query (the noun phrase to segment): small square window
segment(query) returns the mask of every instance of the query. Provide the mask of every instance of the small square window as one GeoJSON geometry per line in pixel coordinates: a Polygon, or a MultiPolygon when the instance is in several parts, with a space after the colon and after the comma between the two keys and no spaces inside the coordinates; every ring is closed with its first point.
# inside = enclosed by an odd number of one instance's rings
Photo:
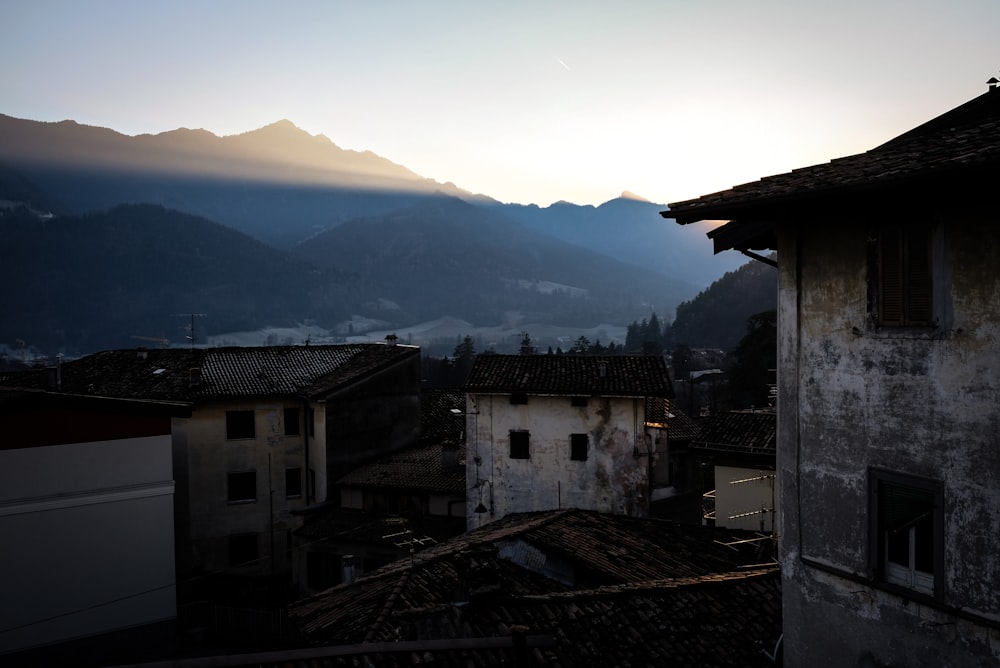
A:
{"type": "Polygon", "coordinates": [[[256,475],[255,471],[249,471],[245,472],[233,472],[228,474],[228,485],[227,500],[230,502],[243,502],[256,500],[256,475]]]}
{"type": "Polygon", "coordinates": [[[235,567],[248,565],[257,560],[259,556],[257,534],[237,534],[228,536],[229,563],[230,567],[235,567]]]}
{"type": "Polygon", "coordinates": [[[300,434],[300,419],[299,421],[300,412],[298,408],[286,408],[284,410],[284,434],[287,436],[296,436],[300,434]]]}
{"type": "Polygon", "coordinates": [[[575,407],[586,407],[588,404],[588,398],[585,396],[573,396],[571,399],[571,405],[575,407]]]}
{"type": "Polygon", "coordinates": [[[518,392],[510,394],[510,404],[515,405],[522,405],[528,403],[528,395],[522,392],[518,392]]]}
{"type": "Polygon", "coordinates": [[[510,459],[529,459],[530,452],[529,447],[529,432],[525,430],[510,430],[510,459]]]}
{"type": "Polygon", "coordinates": [[[577,434],[571,434],[570,438],[571,452],[571,460],[582,461],[587,460],[588,452],[589,438],[587,434],[583,433],[579,433],[577,434]]]}
{"type": "Polygon", "coordinates": [[[226,440],[251,439],[255,438],[255,415],[253,410],[238,410],[236,411],[226,411],[226,440]]]}
{"type": "Polygon", "coordinates": [[[286,497],[291,498],[302,497],[302,468],[286,468],[285,475],[286,497]]]}
{"type": "Polygon", "coordinates": [[[872,471],[870,478],[870,511],[871,525],[870,557],[873,568],[879,580],[888,584],[902,587],[933,596],[939,592],[943,579],[943,492],[940,483],[888,472],[872,471]]]}

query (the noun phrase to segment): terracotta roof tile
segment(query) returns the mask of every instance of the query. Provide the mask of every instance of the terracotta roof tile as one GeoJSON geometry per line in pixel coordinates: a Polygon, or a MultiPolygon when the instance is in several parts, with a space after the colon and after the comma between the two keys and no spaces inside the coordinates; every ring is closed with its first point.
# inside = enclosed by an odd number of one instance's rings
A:
{"type": "Polygon", "coordinates": [[[692,443],[692,447],[722,451],[774,456],[776,452],[776,414],[772,412],[749,412],[735,411],[710,415],[702,419],[700,431],[692,443]]]}
{"type": "Polygon", "coordinates": [[[630,396],[634,397],[649,396],[673,397],[673,393],[665,360],[660,356],[524,355],[506,355],[484,354],[477,357],[464,387],[467,392],[477,392],[553,394],[592,396],[597,395],[630,396]]]}

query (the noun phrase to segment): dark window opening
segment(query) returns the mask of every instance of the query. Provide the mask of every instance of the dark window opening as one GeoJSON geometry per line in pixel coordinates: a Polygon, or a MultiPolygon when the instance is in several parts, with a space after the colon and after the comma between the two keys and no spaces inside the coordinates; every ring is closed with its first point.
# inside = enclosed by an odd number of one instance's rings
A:
{"type": "Polygon", "coordinates": [[[229,502],[243,502],[256,500],[256,473],[253,471],[244,472],[228,473],[228,487],[227,498],[229,502]]]}
{"type": "Polygon", "coordinates": [[[942,493],[940,484],[890,473],[873,472],[871,483],[873,497],[871,515],[874,519],[871,548],[874,569],[880,581],[934,596],[940,590],[943,574],[943,526],[942,493]]]}
{"type": "Polygon", "coordinates": [[[510,404],[515,405],[528,404],[528,395],[522,392],[518,392],[510,394],[510,404]]]}
{"type": "Polygon", "coordinates": [[[341,559],[339,555],[318,551],[307,551],[306,558],[307,586],[313,590],[325,589],[340,583],[342,568],[341,559]]]}
{"type": "Polygon", "coordinates": [[[878,234],[878,323],[883,326],[930,326],[934,324],[932,297],[932,233],[928,225],[883,228],[878,234]]]}
{"type": "Polygon", "coordinates": [[[529,459],[530,455],[529,444],[529,432],[525,430],[510,430],[510,453],[509,455],[511,459],[529,459]]]}
{"type": "Polygon", "coordinates": [[[572,396],[571,399],[571,405],[577,407],[586,407],[588,404],[588,398],[584,396],[572,396]]]}
{"type": "Polygon", "coordinates": [[[298,408],[284,408],[284,434],[287,436],[296,436],[300,434],[300,419],[299,421],[300,412],[298,408]]]}
{"type": "Polygon", "coordinates": [[[302,468],[295,468],[287,468],[285,472],[285,477],[286,497],[291,498],[302,497],[302,468]]]}
{"type": "Polygon", "coordinates": [[[589,438],[587,434],[571,434],[570,438],[571,452],[571,460],[583,461],[587,459],[588,453],[589,438]]]}
{"type": "Polygon", "coordinates": [[[244,439],[251,439],[255,438],[255,414],[253,410],[238,410],[236,411],[226,411],[226,437],[229,440],[244,439]]]}
{"type": "Polygon", "coordinates": [[[230,567],[234,567],[247,565],[257,560],[259,555],[258,548],[257,534],[237,534],[228,536],[229,563],[230,567]]]}

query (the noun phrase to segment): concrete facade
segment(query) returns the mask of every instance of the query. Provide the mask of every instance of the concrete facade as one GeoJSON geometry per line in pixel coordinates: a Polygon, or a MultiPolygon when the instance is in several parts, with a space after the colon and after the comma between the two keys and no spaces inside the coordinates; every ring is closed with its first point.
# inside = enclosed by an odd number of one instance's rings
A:
{"type": "Polygon", "coordinates": [[[940,220],[936,286],[941,327],[930,330],[869,327],[867,265],[870,223],[839,220],[779,228],[779,469],[782,515],[781,537],[785,620],[785,646],[787,665],[805,665],[839,657],[838,665],[984,666],[1000,660],[1000,600],[997,595],[1000,572],[1000,466],[996,436],[1000,422],[1000,279],[992,260],[1000,250],[1000,232],[995,215],[969,214],[940,220]],[[872,470],[892,471],[935,482],[943,488],[943,565],[931,596],[892,587],[880,580],[871,531],[872,470]]]}
{"type": "Polygon", "coordinates": [[[684,224],[713,218],[731,221],[709,233],[717,252],[735,248],[767,262],[756,250],[778,251],[778,396],[777,459],[785,666],[992,666],[1000,664],[1000,464],[997,435],[1000,417],[1000,282],[994,258],[1000,250],[1000,227],[993,194],[1000,171],[1000,88],[990,91],[868,152],[779,175],[670,207],[663,215],[684,224]]]}
{"type": "Polygon", "coordinates": [[[513,513],[568,508],[577,508],[643,517],[648,511],[651,461],[649,451],[652,436],[646,433],[643,397],[586,396],[584,405],[573,405],[572,397],[563,395],[529,395],[525,404],[512,404],[508,394],[469,394],[467,406],[467,523],[470,530],[513,513]],[[528,431],[528,458],[511,458],[509,434],[513,431],[528,431]],[[586,435],[586,459],[572,459],[571,434],[586,435]],[[475,512],[481,502],[488,512],[475,512]]]}
{"type": "Polygon", "coordinates": [[[144,407],[119,411],[120,402],[89,400],[69,411],[61,407],[39,411],[19,408],[0,415],[5,441],[0,451],[0,530],[5,546],[0,552],[0,588],[4,602],[0,607],[0,654],[123,630],[172,623],[176,616],[173,517],[174,485],[171,461],[170,415],[143,417],[144,407]],[[69,434],[74,431],[85,436],[77,442],[69,434]]]}

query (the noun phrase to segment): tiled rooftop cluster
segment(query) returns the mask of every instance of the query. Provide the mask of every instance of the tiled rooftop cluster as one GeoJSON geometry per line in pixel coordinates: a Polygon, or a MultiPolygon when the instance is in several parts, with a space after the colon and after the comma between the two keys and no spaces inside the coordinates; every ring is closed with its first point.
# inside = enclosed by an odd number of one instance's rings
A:
{"type": "Polygon", "coordinates": [[[750,412],[736,411],[716,414],[702,419],[700,431],[692,443],[692,447],[714,450],[776,456],[776,416],[774,412],[750,412]]]}
{"type": "Polygon", "coordinates": [[[417,492],[434,492],[465,495],[465,445],[459,447],[456,466],[446,467],[442,465],[442,443],[413,446],[386,456],[357,468],[338,479],[337,485],[401,490],[417,492]]]}
{"type": "Polygon", "coordinates": [[[467,392],[527,393],[573,395],[651,396],[672,397],[673,393],[665,360],[662,356],[521,355],[478,355],[464,387],[467,392]]]}
{"type": "MultiPolygon", "coordinates": [[[[201,349],[131,349],[104,351],[62,364],[58,370],[60,392],[75,394],[182,401],[210,398],[250,396],[299,395],[307,397],[322,396],[384,365],[408,355],[419,355],[419,348],[374,344],[348,344],[320,346],[234,347],[201,349]]],[[[7,382],[24,387],[53,389],[53,369],[24,374],[7,382]]]]}
{"type": "MultiPolygon", "coordinates": [[[[764,658],[759,648],[772,646],[780,633],[779,579],[774,568],[740,568],[770,561],[770,541],[734,543],[753,534],[703,527],[684,527],[660,520],[631,518],[577,510],[564,510],[509,516],[493,524],[388,565],[353,584],[333,588],[297,605],[290,613],[311,645],[506,637],[519,627],[529,634],[548,636],[554,644],[532,649],[534,665],[557,666],[602,665],[651,665],[661,662],[689,665],[754,666],[764,658]]],[[[436,653],[423,657],[437,665],[495,665],[512,657],[502,649],[436,653]]],[[[379,665],[410,665],[411,656],[380,656],[379,665]]]]}

